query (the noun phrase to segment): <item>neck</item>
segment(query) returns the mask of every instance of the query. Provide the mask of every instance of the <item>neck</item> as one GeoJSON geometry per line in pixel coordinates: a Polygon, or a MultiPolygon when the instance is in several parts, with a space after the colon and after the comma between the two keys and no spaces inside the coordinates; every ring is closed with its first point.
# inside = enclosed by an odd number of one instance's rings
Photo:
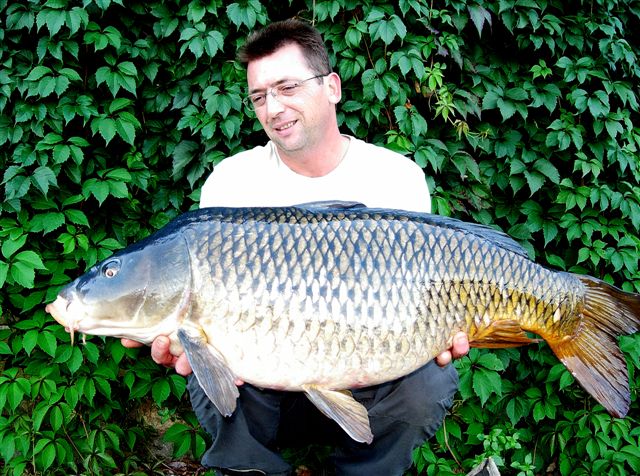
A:
{"type": "Polygon", "coordinates": [[[340,164],[348,149],[350,140],[346,137],[337,132],[335,136],[325,141],[318,146],[298,151],[284,151],[278,148],[278,154],[283,163],[294,172],[301,175],[309,177],[320,177],[329,174],[340,164]]]}

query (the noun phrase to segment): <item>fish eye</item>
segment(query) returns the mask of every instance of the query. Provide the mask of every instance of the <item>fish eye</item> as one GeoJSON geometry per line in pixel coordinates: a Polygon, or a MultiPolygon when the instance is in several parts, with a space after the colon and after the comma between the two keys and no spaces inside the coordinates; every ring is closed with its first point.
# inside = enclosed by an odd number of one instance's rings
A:
{"type": "Polygon", "coordinates": [[[110,260],[103,265],[101,269],[101,273],[104,277],[109,278],[114,278],[118,273],[120,269],[120,260],[110,260]]]}

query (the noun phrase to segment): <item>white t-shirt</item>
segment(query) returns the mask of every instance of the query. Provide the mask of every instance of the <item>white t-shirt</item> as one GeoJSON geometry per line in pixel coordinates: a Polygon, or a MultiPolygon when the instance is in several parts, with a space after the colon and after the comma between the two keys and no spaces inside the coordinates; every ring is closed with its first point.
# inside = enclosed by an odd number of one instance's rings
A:
{"type": "Polygon", "coordinates": [[[317,177],[307,177],[294,172],[280,160],[274,144],[270,142],[227,158],[217,165],[203,186],[201,192],[200,207],[224,206],[231,207],[272,206],[287,206],[320,201],[347,201],[363,203],[366,207],[399,209],[424,212],[431,212],[430,195],[423,171],[411,160],[397,153],[349,136],[350,144],[344,158],[336,168],[325,176],[317,177]]]}

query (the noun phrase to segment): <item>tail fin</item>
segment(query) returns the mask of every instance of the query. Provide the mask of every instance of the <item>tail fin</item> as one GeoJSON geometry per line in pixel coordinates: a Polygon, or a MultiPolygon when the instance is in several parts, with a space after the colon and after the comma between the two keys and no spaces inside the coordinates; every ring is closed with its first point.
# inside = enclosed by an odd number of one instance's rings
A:
{"type": "Polygon", "coordinates": [[[619,336],[640,331],[640,294],[627,293],[600,280],[587,276],[580,276],[581,281],[587,288],[583,313],[583,320],[575,335],[568,336],[564,339],[548,342],[554,352],[586,390],[615,417],[623,417],[627,414],[630,404],[630,397],[627,366],[617,340],[619,336]]]}

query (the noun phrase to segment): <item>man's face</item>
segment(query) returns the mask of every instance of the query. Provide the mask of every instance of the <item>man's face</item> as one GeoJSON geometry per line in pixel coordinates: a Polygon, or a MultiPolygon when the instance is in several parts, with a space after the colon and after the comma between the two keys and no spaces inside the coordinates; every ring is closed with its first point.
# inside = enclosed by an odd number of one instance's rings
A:
{"type": "Polygon", "coordinates": [[[256,115],[268,136],[282,151],[291,153],[313,147],[321,142],[327,128],[335,124],[335,104],[340,100],[340,84],[337,75],[333,74],[317,79],[312,79],[301,84],[292,96],[277,94],[275,98],[271,93],[273,88],[286,82],[307,80],[317,75],[308,65],[299,47],[295,44],[288,44],[270,55],[249,63],[247,70],[248,93],[251,94],[268,92],[266,96],[266,102],[255,110],[256,115]]]}

